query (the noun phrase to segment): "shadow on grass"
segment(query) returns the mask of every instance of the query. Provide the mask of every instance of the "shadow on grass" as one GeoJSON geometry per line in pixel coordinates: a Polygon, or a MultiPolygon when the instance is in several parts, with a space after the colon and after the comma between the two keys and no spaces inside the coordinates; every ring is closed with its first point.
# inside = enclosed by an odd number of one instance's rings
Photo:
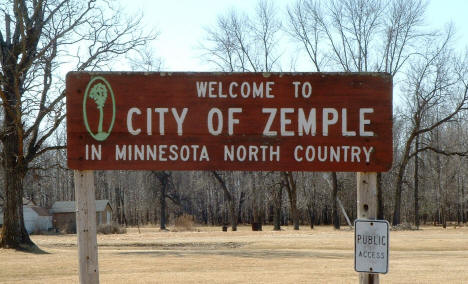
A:
{"type": "Polygon", "coordinates": [[[119,255],[142,255],[158,257],[174,256],[179,257],[202,255],[217,256],[224,256],[248,258],[258,258],[262,259],[271,258],[312,258],[310,257],[329,259],[342,259],[350,257],[344,253],[339,253],[315,251],[302,251],[282,250],[278,251],[270,250],[237,250],[233,249],[231,250],[181,250],[183,251],[175,250],[154,250],[136,251],[118,252],[119,255]]]}
{"type": "Polygon", "coordinates": [[[20,245],[20,246],[18,249],[17,247],[17,251],[28,253],[41,255],[44,254],[50,254],[50,253],[44,250],[43,250],[36,245],[34,244],[30,244],[32,245],[20,245]]]}

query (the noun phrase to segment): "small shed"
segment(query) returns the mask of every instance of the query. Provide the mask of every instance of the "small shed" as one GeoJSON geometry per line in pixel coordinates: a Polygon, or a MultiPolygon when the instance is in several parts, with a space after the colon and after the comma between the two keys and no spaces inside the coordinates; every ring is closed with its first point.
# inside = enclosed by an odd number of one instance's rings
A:
{"type": "Polygon", "coordinates": [[[33,205],[24,205],[23,208],[24,224],[27,231],[30,234],[37,231],[47,231],[52,228],[52,218],[51,214],[49,214],[48,210],[39,206],[33,205]]]}
{"type": "MultiPolygon", "coordinates": [[[[75,201],[56,201],[53,205],[50,211],[53,217],[53,224],[56,229],[68,231],[76,231],[76,210],[75,201]]],[[[96,221],[97,225],[106,224],[110,224],[112,220],[112,208],[108,200],[96,200],[96,221]]]]}
{"type": "MultiPolygon", "coordinates": [[[[48,210],[42,207],[36,205],[31,201],[23,198],[23,210],[24,224],[27,231],[30,234],[37,231],[47,231],[52,228],[52,215],[48,211],[48,210]]],[[[1,206],[0,208],[0,227],[3,226],[3,220],[4,216],[1,206]]]]}

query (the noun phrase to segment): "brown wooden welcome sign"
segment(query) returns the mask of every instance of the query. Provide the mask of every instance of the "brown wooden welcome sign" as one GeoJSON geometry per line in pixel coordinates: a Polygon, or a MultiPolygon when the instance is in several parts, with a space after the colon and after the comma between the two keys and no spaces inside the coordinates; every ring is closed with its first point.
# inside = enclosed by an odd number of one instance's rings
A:
{"type": "Polygon", "coordinates": [[[106,73],[72,72],[67,75],[67,147],[69,168],[81,170],[115,169],[162,170],[238,170],[261,171],[333,171],[372,172],[389,170],[392,163],[392,76],[382,73],[128,73],[114,72],[106,73]]]}

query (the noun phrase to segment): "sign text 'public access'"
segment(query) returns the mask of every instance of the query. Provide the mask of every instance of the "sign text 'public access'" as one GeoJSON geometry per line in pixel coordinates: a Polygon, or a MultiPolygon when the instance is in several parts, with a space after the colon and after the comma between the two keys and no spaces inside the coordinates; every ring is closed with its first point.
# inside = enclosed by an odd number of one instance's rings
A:
{"type": "Polygon", "coordinates": [[[359,219],[354,222],[355,228],[355,269],[357,272],[376,273],[382,273],[384,274],[388,272],[389,256],[389,223],[385,220],[361,220],[359,219]]]}

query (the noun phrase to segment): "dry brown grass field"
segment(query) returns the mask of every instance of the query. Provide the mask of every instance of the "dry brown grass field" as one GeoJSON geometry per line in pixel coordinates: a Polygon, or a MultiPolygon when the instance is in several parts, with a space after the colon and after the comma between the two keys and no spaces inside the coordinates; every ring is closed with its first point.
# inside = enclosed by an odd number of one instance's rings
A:
{"type": "MultiPolygon", "coordinates": [[[[141,233],[136,229],[129,229],[127,234],[117,235],[98,235],[100,279],[101,283],[301,283],[357,283],[358,274],[354,272],[353,255],[353,231],[348,229],[336,230],[327,226],[317,227],[312,230],[304,226],[299,232],[285,226],[283,231],[275,232],[268,226],[261,232],[252,232],[249,227],[240,227],[238,232],[222,232],[220,228],[198,227],[196,232],[161,232],[156,228],[141,228],[141,233]]],[[[438,227],[424,227],[418,231],[392,231],[390,235],[390,259],[389,274],[379,276],[382,283],[468,283],[468,227],[452,227],[445,229],[438,227]]],[[[78,269],[76,239],[76,235],[39,235],[31,237],[46,254],[34,254],[0,249],[0,283],[78,283],[78,269]]]]}

